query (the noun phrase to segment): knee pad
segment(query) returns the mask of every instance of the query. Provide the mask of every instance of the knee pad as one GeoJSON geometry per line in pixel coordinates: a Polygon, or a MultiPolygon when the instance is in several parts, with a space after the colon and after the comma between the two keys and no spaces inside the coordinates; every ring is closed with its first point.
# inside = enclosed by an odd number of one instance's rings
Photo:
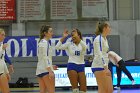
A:
{"type": "Polygon", "coordinates": [[[85,93],[87,92],[81,91],[78,92],[81,93],[85,93]]]}
{"type": "Polygon", "coordinates": [[[75,89],[73,89],[73,93],[79,93],[79,89],[77,88],[75,89]]]}

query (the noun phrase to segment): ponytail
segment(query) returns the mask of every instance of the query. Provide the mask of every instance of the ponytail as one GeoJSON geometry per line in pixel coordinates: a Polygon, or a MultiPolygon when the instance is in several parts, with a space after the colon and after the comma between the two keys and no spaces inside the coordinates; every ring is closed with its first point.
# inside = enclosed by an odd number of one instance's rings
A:
{"type": "Polygon", "coordinates": [[[47,34],[50,27],[51,29],[51,26],[47,25],[43,25],[41,28],[39,37],[40,37],[39,41],[40,43],[41,39],[43,39],[45,35],[44,32],[47,32],[47,34]]]}
{"type": "Polygon", "coordinates": [[[95,31],[96,36],[102,34],[103,32],[104,27],[107,27],[108,25],[108,23],[106,22],[97,22],[96,27],[96,33],[95,31]]]}
{"type": "Polygon", "coordinates": [[[97,22],[96,25],[96,29],[95,34],[96,36],[101,34],[101,30],[100,32],[99,27],[100,22],[97,22]]]}

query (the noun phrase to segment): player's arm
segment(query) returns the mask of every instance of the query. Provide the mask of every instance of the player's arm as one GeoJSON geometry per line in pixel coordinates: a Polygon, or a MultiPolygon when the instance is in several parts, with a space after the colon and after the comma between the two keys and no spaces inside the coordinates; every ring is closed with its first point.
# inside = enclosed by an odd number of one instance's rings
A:
{"type": "Polygon", "coordinates": [[[41,62],[44,62],[44,66],[45,65],[47,70],[48,70],[50,78],[53,78],[54,76],[54,75],[51,62],[48,57],[49,55],[49,46],[47,42],[47,44],[43,42],[41,43],[40,43],[38,48],[39,52],[39,56],[38,54],[39,58],[43,61],[41,62]]]}
{"type": "Polygon", "coordinates": [[[67,43],[62,44],[66,38],[67,36],[68,38],[68,31],[65,29],[63,33],[63,36],[56,45],[55,48],[60,50],[64,50],[68,48],[69,43],[65,42],[67,43]]]}
{"type": "Polygon", "coordinates": [[[10,73],[14,73],[14,68],[11,61],[8,56],[6,52],[5,53],[5,57],[4,55],[5,63],[6,61],[9,65],[9,71],[10,73]]]}
{"type": "Polygon", "coordinates": [[[95,38],[94,43],[94,49],[96,49],[97,54],[102,61],[103,64],[105,69],[109,68],[108,67],[107,63],[104,61],[104,58],[102,52],[103,47],[102,46],[102,42],[103,42],[101,38],[99,37],[100,38],[95,38]],[[100,40],[101,40],[101,41],[100,42],[100,40]]]}

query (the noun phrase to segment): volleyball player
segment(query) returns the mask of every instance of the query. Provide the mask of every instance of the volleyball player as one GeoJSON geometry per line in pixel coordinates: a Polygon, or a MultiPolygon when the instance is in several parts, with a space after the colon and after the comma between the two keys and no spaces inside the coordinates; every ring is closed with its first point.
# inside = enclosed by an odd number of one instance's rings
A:
{"type": "Polygon", "coordinates": [[[59,41],[56,46],[56,49],[65,50],[68,52],[69,60],[68,58],[67,71],[68,75],[71,85],[72,85],[73,93],[86,93],[87,89],[86,84],[85,67],[84,56],[86,52],[87,47],[86,43],[82,40],[82,35],[79,29],[73,29],[71,35],[72,39],[73,40],[69,42],[68,40],[66,43],[62,44],[64,40],[65,40],[68,35],[68,31],[65,29],[64,33],[63,31],[63,36],[59,41]],[[79,90],[78,84],[80,85],[80,89],[79,90]]]}
{"type": "Polygon", "coordinates": [[[116,65],[117,79],[117,87],[114,88],[120,89],[121,77],[121,73],[122,71],[127,75],[130,80],[131,80],[133,86],[135,83],[135,82],[132,76],[128,70],[127,69],[125,65],[125,63],[121,57],[116,53],[113,51],[109,51],[108,54],[108,56],[111,62],[115,65],[116,65]]]}
{"type": "Polygon", "coordinates": [[[8,82],[10,79],[10,75],[6,65],[4,55],[5,57],[5,51],[7,46],[6,42],[4,45],[3,42],[5,38],[5,33],[4,29],[1,29],[0,27],[0,88],[2,92],[3,93],[10,93],[9,85],[8,82]]]}
{"type": "Polygon", "coordinates": [[[37,65],[36,74],[38,78],[40,90],[40,93],[55,93],[55,78],[53,70],[55,69],[53,69],[52,60],[52,50],[51,46],[49,42],[50,38],[52,38],[53,32],[53,30],[51,26],[45,25],[41,27],[40,34],[40,38],[38,46],[38,61],[37,65]]]}
{"type": "Polygon", "coordinates": [[[109,49],[108,41],[106,37],[108,36],[111,30],[109,23],[105,22],[98,22],[96,28],[96,38],[95,38],[93,43],[94,47],[94,58],[92,64],[92,71],[94,74],[95,75],[98,87],[98,93],[113,93],[113,90],[112,79],[110,70],[108,68],[109,59],[108,57],[108,53],[107,53],[109,49]]]}

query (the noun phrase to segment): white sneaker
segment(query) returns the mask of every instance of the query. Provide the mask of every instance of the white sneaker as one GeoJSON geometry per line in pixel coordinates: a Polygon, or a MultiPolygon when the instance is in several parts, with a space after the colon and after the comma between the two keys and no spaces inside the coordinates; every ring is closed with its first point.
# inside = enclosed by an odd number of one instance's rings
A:
{"type": "Polygon", "coordinates": [[[135,81],[133,79],[132,81],[132,85],[135,85],[135,81]]]}
{"type": "Polygon", "coordinates": [[[114,89],[120,90],[122,88],[115,86],[114,89]]]}

